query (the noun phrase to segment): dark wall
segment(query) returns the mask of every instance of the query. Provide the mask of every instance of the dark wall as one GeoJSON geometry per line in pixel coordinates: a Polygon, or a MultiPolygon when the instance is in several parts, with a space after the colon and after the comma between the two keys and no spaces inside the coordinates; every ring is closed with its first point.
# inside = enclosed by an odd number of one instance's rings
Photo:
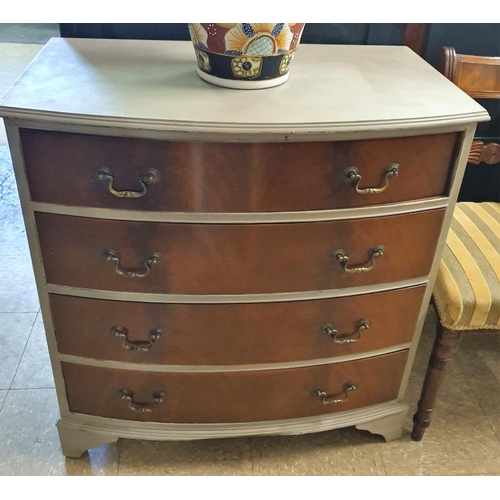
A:
{"type": "MultiPolygon", "coordinates": [[[[430,24],[426,50],[424,54],[425,59],[434,66],[438,67],[439,52],[444,45],[454,47],[457,53],[474,55],[491,56],[500,56],[500,23],[462,23],[440,24],[430,24]]],[[[468,165],[466,171],[459,196],[460,201],[500,201],[500,165],[493,165],[481,164],[479,165],[468,165]]],[[[500,100],[477,100],[480,104],[486,108],[491,117],[491,121],[479,124],[476,133],[476,137],[487,142],[500,142],[500,100]]]]}
{"type": "Polygon", "coordinates": [[[60,24],[61,37],[93,38],[126,39],[174,40],[189,40],[189,33],[186,23],[161,23],[157,24],[151,23],[144,24],[138,23],[108,23],[100,24],[94,23],[90,24],[79,23],[75,24],[60,24]]]}
{"type": "MultiPolygon", "coordinates": [[[[439,50],[443,46],[454,46],[458,52],[481,55],[500,56],[500,23],[475,24],[471,23],[451,23],[445,24],[435,23],[429,25],[426,47],[423,56],[433,65],[437,67],[439,50]]],[[[302,43],[333,44],[384,44],[399,45],[404,43],[406,23],[307,23],[302,38],[302,43]]],[[[189,40],[188,28],[186,23],[118,23],[90,24],[59,24],[62,37],[136,39],[171,40],[189,40]]]]}
{"type": "Polygon", "coordinates": [[[424,56],[426,60],[436,67],[438,64],[438,57],[441,47],[446,46],[454,47],[458,53],[474,55],[493,56],[500,56],[500,23],[486,23],[482,24],[474,23],[453,23],[445,24],[435,23],[430,25],[427,46],[424,56]]]}
{"type": "MultiPolygon", "coordinates": [[[[364,23],[339,24],[333,23],[307,23],[302,38],[302,43],[337,44],[403,44],[405,24],[389,23],[372,24],[364,23]]],[[[139,23],[109,23],[105,24],[60,24],[61,37],[139,39],[164,40],[189,40],[189,33],[186,23],[143,24],[139,23]]]]}

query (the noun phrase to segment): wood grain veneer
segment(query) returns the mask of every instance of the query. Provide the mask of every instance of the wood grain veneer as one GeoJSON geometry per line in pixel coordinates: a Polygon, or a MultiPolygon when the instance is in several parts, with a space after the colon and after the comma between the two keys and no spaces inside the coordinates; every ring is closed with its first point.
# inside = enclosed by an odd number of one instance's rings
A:
{"type": "Polygon", "coordinates": [[[95,289],[137,292],[192,294],[234,294],[287,292],[330,289],[396,281],[424,276],[429,272],[444,214],[444,209],[386,217],[312,223],[226,225],[151,223],[94,219],[39,213],[35,216],[48,283],[95,289]],[[344,248],[350,257],[350,266],[363,264],[370,260],[369,251],[377,245],[386,245],[385,255],[376,260],[373,271],[348,275],[334,258],[334,251],[344,248]],[[105,260],[103,252],[110,249],[115,250],[124,269],[144,270],[143,261],[156,252],[161,255],[161,262],[153,266],[146,278],[127,278],[118,274],[113,263],[105,260]]]}
{"type": "Polygon", "coordinates": [[[500,58],[465,54],[457,54],[453,47],[443,47],[439,55],[439,62],[440,68],[444,75],[452,81],[459,88],[470,96],[476,99],[483,98],[500,99],[499,83],[500,81],[500,58]]]}
{"type": "Polygon", "coordinates": [[[355,207],[429,198],[446,195],[448,190],[448,169],[454,160],[459,134],[455,133],[378,140],[300,143],[222,143],[151,140],[63,133],[24,129],[20,132],[32,200],[65,205],[132,210],[197,212],[263,212],[317,210],[355,207]],[[96,180],[95,173],[104,166],[114,174],[114,189],[140,191],[139,176],[146,169],[152,167],[160,173],[160,179],[147,188],[147,194],[139,198],[119,198],[109,193],[107,185],[96,180]],[[381,186],[384,168],[396,161],[399,165],[399,175],[391,180],[387,189],[381,194],[359,195],[342,175],[346,168],[356,165],[362,177],[361,188],[381,186]]]}
{"type": "Polygon", "coordinates": [[[50,303],[59,353],[96,359],[152,364],[205,365],[231,365],[309,360],[362,353],[410,342],[414,331],[425,287],[420,286],[401,290],[340,298],[281,303],[235,304],[157,304],[89,299],[51,294],[50,303]],[[122,345],[122,338],[112,336],[112,326],[124,326],[128,331],[128,340],[132,342],[146,341],[150,330],[162,329],[161,336],[147,352],[126,350],[122,345]],[[338,345],[325,333],[324,325],[333,323],[340,336],[356,332],[355,323],[362,319],[370,320],[370,328],[362,332],[360,340],[355,343],[338,345]]]}
{"type": "Polygon", "coordinates": [[[400,351],[390,354],[344,363],[303,368],[242,372],[192,373],[161,373],[101,368],[62,362],[66,384],[69,407],[72,412],[84,413],[114,418],[145,421],[196,423],[250,422],[311,416],[358,408],[396,399],[408,352],[400,351]],[[119,392],[122,388],[132,391],[136,402],[150,403],[154,392],[163,390],[165,399],[152,413],[140,413],[129,410],[127,401],[120,399],[119,392]],[[328,394],[342,396],[344,383],[351,381],[358,383],[358,390],[349,392],[348,400],[338,405],[323,405],[320,399],[310,393],[316,387],[322,387],[328,394]]]}

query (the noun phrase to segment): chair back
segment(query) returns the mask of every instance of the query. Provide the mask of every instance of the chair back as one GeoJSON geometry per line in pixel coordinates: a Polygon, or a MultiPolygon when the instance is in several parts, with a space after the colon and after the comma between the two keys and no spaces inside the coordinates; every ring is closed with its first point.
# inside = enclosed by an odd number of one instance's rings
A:
{"type": "Polygon", "coordinates": [[[454,48],[450,47],[443,47],[441,54],[440,66],[443,74],[466,93],[474,98],[500,99],[500,57],[477,56],[457,54],[454,48]]]}
{"type": "MultiPolygon", "coordinates": [[[[500,57],[477,56],[457,54],[453,47],[443,47],[440,56],[440,69],[443,74],[472,98],[495,99],[500,99],[500,57]]],[[[468,162],[476,165],[482,162],[489,164],[500,163],[500,144],[494,143],[485,144],[481,141],[474,141],[470,152],[468,162]]]]}

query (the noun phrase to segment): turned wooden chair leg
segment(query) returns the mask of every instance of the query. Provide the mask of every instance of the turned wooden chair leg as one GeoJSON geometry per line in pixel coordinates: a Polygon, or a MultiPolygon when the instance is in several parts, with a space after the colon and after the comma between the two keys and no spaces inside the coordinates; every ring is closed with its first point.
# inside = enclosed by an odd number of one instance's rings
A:
{"type": "Polygon", "coordinates": [[[460,336],[460,332],[448,330],[443,327],[438,323],[436,338],[425,378],[420,399],[418,405],[418,409],[413,418],[414,425],[412,432],[412,440],[417,441],[422,440],[424,434],[431,422],[431,412],[433,411],[437,395],[445,376],[446,369],[451,358],[452,350],[460,336]]]}

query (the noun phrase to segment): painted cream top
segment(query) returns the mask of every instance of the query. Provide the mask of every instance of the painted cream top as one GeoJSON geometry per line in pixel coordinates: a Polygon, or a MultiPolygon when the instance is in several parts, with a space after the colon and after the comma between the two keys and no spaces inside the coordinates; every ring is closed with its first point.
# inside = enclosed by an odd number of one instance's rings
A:
{"type": "Polygon", "coordinates": [[[298,48],[288,82],[276,88],[251,91],[234,90],[217,87],[202,81],[197,75],[194,51],[191,42],[73,39],[52,38],[0,102],[0,116],[40,121],[186,132],[220,132],[226,134],[280,134],[286,140],[293,140],[293,134],[300,135],[345,132],[370,132],[456,125],[489,119],[484,109],[408,48],[401,46],[303,45],[298,48]]]}

